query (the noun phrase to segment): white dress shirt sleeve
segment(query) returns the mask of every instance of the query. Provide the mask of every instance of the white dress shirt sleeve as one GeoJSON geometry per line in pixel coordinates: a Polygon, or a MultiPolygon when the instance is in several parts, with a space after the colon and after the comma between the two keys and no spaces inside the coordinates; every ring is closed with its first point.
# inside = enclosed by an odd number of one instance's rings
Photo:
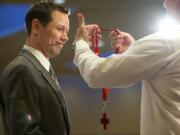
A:
{"type": "Polygon", "coordinates": [[[108,87],[122,87],[127,86],[138,81],[150,79],[157,75],[161,70],[167,64],[169,60],[168,58],[171,50],[168,48],[164,40],[156,36],[149,36],[147,37],[142,39],[138,41],[134,44],[130,46],[128,50],[122,54],[115,54],[110,56],[106,58],[101,58],[97,56],[93,53],[88,45],[84,40],[80,40],[76,42],[74,62],[75,64],[79,69],[81,75],[87,83],[88,83],[89,87],[97,88],[108,87]]]}

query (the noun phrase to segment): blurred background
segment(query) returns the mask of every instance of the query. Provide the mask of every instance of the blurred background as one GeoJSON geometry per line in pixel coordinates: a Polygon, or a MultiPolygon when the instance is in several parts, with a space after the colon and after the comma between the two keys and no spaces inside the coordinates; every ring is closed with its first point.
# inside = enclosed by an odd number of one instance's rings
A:
{"type": "MultiPolygon", "coordinates": [[[[61,85],[65,94],[72,124],[72,135],[139,135],[140,129],[140,114],[141,86],[141,82],[138,82],[132,86],[127,88],[111,89],[108,99],[108,117],[110,117],[110,123],[108,126],[108,130],[103,130],[103,127],[100,123],[102,112],[101,89],[90,89],[80,76],[79,72],[72,62],[74,53],[72,46],[72,44],[77,26],[76,15],[77,12],[81,12],[85,15],[87,24],[93,23],[98,24],[104,28],[112,29],[117,28],[130,33],[137,39],[157,31],[157,24],[160,19],[166,15],[162,5],[163,0],[64,0],[63,3],[71,9],[69,40],[60,54],[60,55],[55,58],[51,61],[54,67],[61,85]]],[[[24,45],[26,37],[24,22],[24,16],[28,9],[36,0],[1,0],[0,3],[0,74],[3,69],[14,57],[18,55],[20,49],[24,45]]],[[[106,57],[112,54],[108,32],[104,32],[102,40],[101,56],[106,57]]],[[[0,123],[0,135],[3,135],[3,129],[0,123]]],[[[139,67],[131,67],[135,69],[139,67]]]]}

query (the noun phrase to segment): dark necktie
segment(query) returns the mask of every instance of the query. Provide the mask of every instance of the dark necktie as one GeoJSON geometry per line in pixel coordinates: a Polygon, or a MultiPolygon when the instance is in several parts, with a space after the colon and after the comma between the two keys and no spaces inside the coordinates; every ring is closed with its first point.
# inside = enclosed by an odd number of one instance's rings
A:
{"type": "Polygon", "coordinates": [[[60,87],[55,73],[52,67],[53,66],[50,66],[49,73],[51,77],[53,80],[54,82],[55,80],[55,82],[59,89],[59,87],[60,87]]]}
{"type": "Polygon", "coordinates": [[[51,77],[53,80],[54,82],[55,80],[55,82],[58,87],[59,92],[61,97],[61,99],[63,103],[64,112],[67,112],[64,114],[68,116],[66,116],[69,120],[69,115],[67,109],[67,105],[66,104],[64,95],[62,89],[59,84],[58,80],[54,71],[52,67],[53,66],[50,66],[49,73],[51,77]]]}

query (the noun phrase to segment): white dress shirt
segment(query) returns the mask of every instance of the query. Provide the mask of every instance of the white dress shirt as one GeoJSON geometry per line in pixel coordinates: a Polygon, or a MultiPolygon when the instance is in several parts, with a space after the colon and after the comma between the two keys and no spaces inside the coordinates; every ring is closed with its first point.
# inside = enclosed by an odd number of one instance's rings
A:
{"type": "Polygon", "coordinates": [[[129,47],[127,51],[122,54],[112,55],[106,58],[101,58],[95,55],[90,49],[88,45],[84,40],[80,40],[76,42],[75,51],[74,63],[79,69],[82,76],[89,86],[94,88],[111,87],[123,87],[142,80],[142,92],[141,115],[141,135],[180,135],[180,28],[167,35],[163,37],[162,32],[158,32],[143,38],[139,40],[129,47]],[[172,34],[176,34],[173,37],[172,34]]]}
{"type": "Polygon", "coordinates": [[[48,72],[49,72],[50,66],[51,65],[48,59],[39,51],[27,45],[24,45],[23,49],[25,49],[29,51],[31,54],[32,52],[32,56],[33,54],[37,59],[48,72]]]}

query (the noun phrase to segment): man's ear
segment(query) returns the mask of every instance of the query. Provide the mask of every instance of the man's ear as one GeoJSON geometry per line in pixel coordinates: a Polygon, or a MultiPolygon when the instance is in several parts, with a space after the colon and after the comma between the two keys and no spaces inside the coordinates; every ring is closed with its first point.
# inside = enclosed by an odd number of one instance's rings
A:
{"type": "Polygon", "coordinates": [[[167,8],[167,4],[164,0],[163,5],[163,7],[166,9],[167,8]]]}
{"type": "Polygon", "coordinates": [[[32,33],[37,34],[39,33],[39,30],[41,26],[41,24],[38,19],[33,19],[32,22],[32,27],[31,25],[32,33]]]}

